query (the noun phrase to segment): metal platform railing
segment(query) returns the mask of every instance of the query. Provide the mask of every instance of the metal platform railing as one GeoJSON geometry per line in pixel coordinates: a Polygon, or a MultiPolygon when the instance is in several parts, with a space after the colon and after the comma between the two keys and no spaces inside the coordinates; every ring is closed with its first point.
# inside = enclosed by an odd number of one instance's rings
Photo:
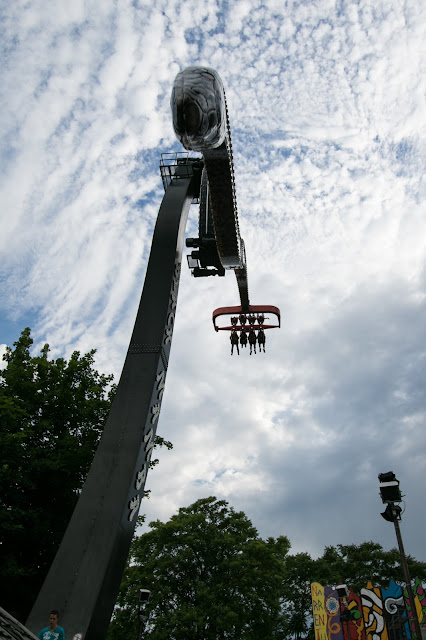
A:
{"type": "MultiPolygon", "coordinates": [[[[195,155],[190,155],[190,152],[167,152],[162,154],[161,153],[160,166],[160,171],[164,189],[165,191],[172,180],[192,177],[194,164],[203,163],[202,157],[199,154],[195,155]]],[[[192,200],[192,204],[199,204],[199,197],[197,197],[192,200]]]]}

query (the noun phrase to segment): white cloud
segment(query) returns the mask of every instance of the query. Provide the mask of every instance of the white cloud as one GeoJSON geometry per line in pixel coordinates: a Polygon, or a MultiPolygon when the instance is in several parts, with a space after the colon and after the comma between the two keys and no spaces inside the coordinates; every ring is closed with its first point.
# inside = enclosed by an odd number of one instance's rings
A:
{"type": "MultiPolygon", "coordinates": [[[[235,278],[194,280],[183,266],[175,334],[158,433],[174,442],[173,452],[160,452],[161,463],[148,477],[151,499],[142,506],[149,519],[164,519],[199,497],[216,493],[247,513],[263,536],[289,534],[295,550],[320,553],[325,545],[376,539],[391,547],[396,543],[378,516],[376,473],[394,468],[408,496],[404,535],[409,553],[424,560],[421,513],[413,506],[422,499],[419,479],[424,471],[424,314],[426,259],[424,211],[426,148],[425,83],[423,69],[425,8],[417,2],[365,2],[361,5],[329,2],[235,2],[230,5],[194,0],[129,3],[77,2],[48,11],[40,0],[27,6],[9,3],[1,52],[0,183],[3,217],[0,235],[2,309],[14,326],[18,315],[34,314],[32,325],[36,346],[50,342],[53,357],[96,348],[98,370],[119,374],[131,334],[162,190],[158,167],[161,152],[180,148],[172,133],[169,98],[175,73],[189,63],[217,67],[226,87],[232,130],[241,230],[246,243],[251,303],[275,304],[282,309],[282,328],[267,335],[267,354],[230,356],[229,337],[214,333],[210,315],[214,308],[238,302],[235,278]]],[[[187,234],[195,235],[197,210],[192,207],[187,234]]]]}
{"type": "Polygon", "coordinates": [[[7,365],[7,364],[3,359],[4,354],[6,353],[6,349],[7,345],[5,344],[0,344],[0,369],[5,369],[7,365]]]}

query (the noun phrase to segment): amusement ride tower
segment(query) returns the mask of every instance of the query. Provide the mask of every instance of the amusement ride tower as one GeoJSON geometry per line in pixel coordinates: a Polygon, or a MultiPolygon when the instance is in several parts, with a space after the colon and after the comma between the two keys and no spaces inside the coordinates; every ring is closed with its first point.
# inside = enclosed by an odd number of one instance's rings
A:
{"type": "Polygon", "coordinates": [[[176,310],[185,228],[191,202],[200,202],[199,236],[186,241],[194,250],[189,257],[189,264],[194,276],[224,275],[226,270],[234,270],[242,303],[238,306],[220,308],[213,312],[214,329],[230,331],[232,350],[248,340],[251,350],[264,346],[264,330],[280,326],[280,311],[274,306],[251,306],[249,302],[244,244],[239,234],[229,121],[222,82],[216,72],[208,68],[191,67],[178,74],[173,89],[171,101],[175,131],[185,148],[201,153],[199,157],[181,154],[164,156],[160,166],[165,192],[157,219],[140,303],[130,343],[115,397],[92,465],[62,542],[27,622],[28,628],[37,634],[44,625],[47,613],[54,608],[61,611],[61,624],[66,630],[69,639],[78,634],[85,640],[104,640],[118,592],[136,523],[154,442],[165,384],[176,310]],[[219,318],[231,316],[231,323],[221,327],[219,318]],[[276,316],[277,322],[269,324],[266,314],[276,316]]]}

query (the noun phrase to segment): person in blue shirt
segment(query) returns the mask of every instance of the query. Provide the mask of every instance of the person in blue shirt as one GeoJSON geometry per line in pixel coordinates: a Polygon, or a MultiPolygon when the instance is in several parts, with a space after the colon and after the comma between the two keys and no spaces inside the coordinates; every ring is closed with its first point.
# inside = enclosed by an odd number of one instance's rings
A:
{"type": "Polygon", "coordinates": [[[59,612],[56,610],[51,610],[49,617],[49,625],[40,631],[38,635],[39,640],[65,640],[64,628],[58,626],[59,612]]]}

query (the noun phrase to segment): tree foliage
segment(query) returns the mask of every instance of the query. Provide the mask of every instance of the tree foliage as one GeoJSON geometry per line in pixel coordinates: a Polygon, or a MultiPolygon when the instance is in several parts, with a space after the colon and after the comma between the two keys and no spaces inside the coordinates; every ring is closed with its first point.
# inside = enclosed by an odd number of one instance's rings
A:
{"type": "MultiPolygon", "coordinates": [[[[375,585],[387,587],[391,578],[402,584],[404,580],[400,566],[400,554],[396,548],[386,552],[378,542],[365,542],[360,544],[330,546],[326,547],[322,556],[314,561],[306,552],[287,557],[282,599],[284,622],[283,627],[288,637],[299,638],[309,636],[313,638],[311,626],[311,604],[310,583],[318,582],[325,586],[335,586],[340,583],[346,584],[357,594],[371,580],[375,585]]],[[[426,581],[426,563],[419,562],[408,555],[407,560],[411,577],[426,581]]]]}
{"type": "MultiPolygon", "coordinates": [[[[63,357],[54,361],[48,359],[49,345],[45,345],[38,356],[32,356],[29,351],[33,343],[29,327],[21,335],[13,349],[8,347],[3,358],[7,364],[5,369],[0,371],[0,536],[1,548],[0,577],[1,605],[23,622],[29,613],[63,536],[87,474],[104,427],[114,393],[113,376],[100,374],[93,368],[95,349],[82,356],[75,350],[68,362],[63,357]]],[[[170,443],[158,438],[156,443],[171,447],[170,443]]]]}
{"type": "MultiPolygon", "coordinates": [[[[369,541],[358,545],[344,545],[340,544],[335,547],[326,547],[323,556],[317,560],[317,574],[321,576],[322,584],[336,584],[340,582],[348,584],[354,592],[358,592],[362,589],[370,579],[376,585],[387,586],[391,579],[403,583],[404,579],[400,564],[400,555],[396,547],[386,552],[379,543],[369,541]]],[[[410,556],[406,556],[412,580],[417,577],[422,580],[426,580],[426,563],[419,562],[410,556]]]]}
{"type": "MultiPolygon", "coordinates": [[[[222,638],[274,640],[280,638],[313,638],[310,584],[316,582],[331,586],[343,582],[357,592],[371,580],[378,585],[387,586],[391,578],[403,582],[399,564],[398,550],[384,551],[379,543],[367,542],[358,545],[341,545],[326,547],[322,556],[314,560],[308,553],[289,554],[290,544],[287,538],[260,540],[252,524],[242,512],[237,513],[224,502],[213,497],[197,501],[189,507],[182,509],[166,523],[157,521],[150,524],[151,530],[133,541],[129,564],[124,575],[114,617],[109,629],[108,640],[119,640],[125,637],[138,637],[138,598],[140,589],[151,589],[151,598],[146,610],[148,621],[142,636],[158,640],[206,640],[222,638]]],[[[408,557],[411,577],[426,581],[426,564],[408,557]]]]}
{"type": "Polygon", "coordinates": [[[235,512],[225,501],[211,497],[199,500],[187,508],[183,508],[165,524],[158,521],[151,523],[151,530],[133,541],[130,556],[130,564],[126,569],[114,618],[109,631],[110,640],[137,636],[138,595],[141,588],[151,589],[152,594],[148,606],[149,620],[143,636],[159,640],[212,640],[217,638],[260,639],[276,638],[280,610],[279,595],[283,578],[284,560],[290,546],[288,538],[262,540],[243,512],[235,512]]]}
{"type": "Polygon", "coordinates": [[[75,351],[68,362],[62,358],[52,361],[48,359],[49,345],[44,345],[39,356],[31,357],[30,350],[33,341],[28,327],[22,333],[12,350],[9,346],[3,358],[8,364],[0,373],[0,447],[1,455],[0,478],[0,524],[3,560],[0,567],[0,578],[3,596],[2,606],[23,620],[31,607],[60,542],[89,468],[109,410],[113,389],[109,389],[113,377],[100,374],[93,369],[95,350],[82,356],[75,351]]]}
{"type": "Polygon", "coordinates": [[[311,593],[310,585],[314,581],[313,576],[315,576],[315,562],[308,553],[303,552],[293,555],[287,555],[285,562],[285,571],[281,590],[282,626],[285,638],[302,638],[306,636],[309,630],[310,625],[311,593]]]}

